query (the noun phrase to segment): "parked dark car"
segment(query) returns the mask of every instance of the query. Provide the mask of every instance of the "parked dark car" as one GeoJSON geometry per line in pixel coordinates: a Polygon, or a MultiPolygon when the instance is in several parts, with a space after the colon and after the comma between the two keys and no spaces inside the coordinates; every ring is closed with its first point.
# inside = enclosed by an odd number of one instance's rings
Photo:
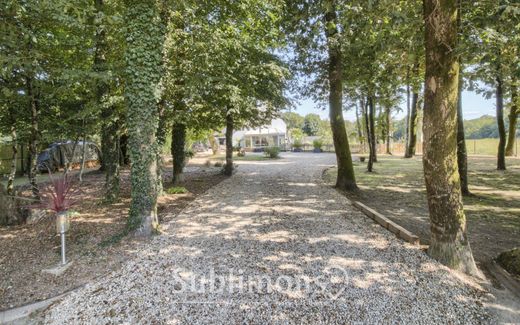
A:
{"type": "MultiPolygon", "coordinates": [[[[83,142],[79,141],[74,147],[74,142],[70,141],[67,142],[53,143],[39,154],[37,160],[37,167],[40,172],[51,171],[56,171],[61,168],[64,168],[69,161],[72,165],[81,163],[82,157],[83,142]]],[[[101,160],[101,154],[97,144],[90,142],[86,142],[86,149],[85,162],[89,165],[97,163],[101,160]]]]}

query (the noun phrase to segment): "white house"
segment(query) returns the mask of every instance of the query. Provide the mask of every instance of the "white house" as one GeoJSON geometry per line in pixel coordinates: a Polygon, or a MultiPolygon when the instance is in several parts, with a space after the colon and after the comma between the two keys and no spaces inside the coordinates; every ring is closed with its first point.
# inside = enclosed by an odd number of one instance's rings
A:
{"type": "MultiPolygon", "coordinates": [[[[246,128],[233,132],[233,145],[242,147],[247,151],[252,151],[259,150],[266,147],[275,146],[285,148],[288,143],[287,127],[285,123],[282,119],[273,119],[269,125],[256,128],[246,128]]],[[[225,138],[219,138],[219,142],[221,145],[225,144],[225,138]]]]}

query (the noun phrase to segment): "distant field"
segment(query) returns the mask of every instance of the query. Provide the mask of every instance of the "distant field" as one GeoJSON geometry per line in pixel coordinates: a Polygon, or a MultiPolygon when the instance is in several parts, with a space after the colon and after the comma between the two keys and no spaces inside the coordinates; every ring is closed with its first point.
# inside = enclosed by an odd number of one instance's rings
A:
{"type": "MultiPolygon", "coordinates": [[[[498,149],[498,145],[499,139],[478,139],[474,140],[468,139],[466,142],[468,154],[473,155],[497,155],[498,149]]],[[[514,152],[518,158],[519,155],[518,149],[520,139],[517,139],[516,143],[516,147],[514,152]]]]}

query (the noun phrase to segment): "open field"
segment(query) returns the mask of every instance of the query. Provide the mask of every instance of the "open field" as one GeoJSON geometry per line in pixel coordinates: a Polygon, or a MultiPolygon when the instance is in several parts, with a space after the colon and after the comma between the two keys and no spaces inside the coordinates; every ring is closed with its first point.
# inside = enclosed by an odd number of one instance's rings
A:
{"type": "MultiPolygon", "coordinates": [[[[465,209],[468,221],[468,228],[470,240],[476,260],[482,265],[495,258],[500,252],[520,246],[520,159],[514,158],[507,159],[508,171],[500,172],[495,169],[496,157],[469,157],[469,171],[470,189],[474,196],[464,197],[465,209]]],[[[421,157],[410,159],[404,159],[400,157],[380,156],[374,173],[366,173],[366,163],[355,162],[356,175],[360,191],[355,194],[347,194],[352,198],[367,204],[418,235],[423,243],[427,244],[429,240],[429,223],[426,196],[423,178],[421,157]]],[[[327,181],[332,183],[335,179],[336,169],[329,169],[324,176],[327,181]]]]}

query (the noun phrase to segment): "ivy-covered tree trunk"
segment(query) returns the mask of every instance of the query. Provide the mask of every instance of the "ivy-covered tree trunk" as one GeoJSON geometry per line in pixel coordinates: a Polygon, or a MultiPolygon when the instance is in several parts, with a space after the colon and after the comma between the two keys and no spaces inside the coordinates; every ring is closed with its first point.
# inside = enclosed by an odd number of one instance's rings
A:
{"type": "Polygon", "coordinates": [[[224,174],[228,176],[231,176],[233,172],[233,139],[234,123],[232,115],[229,112],[226,116],[226,130],[225,134],[226,148],[226,161],[224,167],[224,174]]]}
{"type": "Polygon", "coordinates": [[[186,125],[183,123],[174,123],[172,130],[171,152],[173,159],[173,184],[176,185],[184,180],[183,170],[185,165],[186,155],[185,151],[186,139],[186,125]]]}
{"type": "Polygon", "coordinates": [[[511,86],[511,107],[509,115],[509,125],[507,147],[506,145],[505,154],[507,156],[513,156],[514,152],[516,136],[517,125],[518,117],[520,110],[518,102],[518,91],[517,86],[516,79],[514,79],[511,86]]]}
{"type": "Polygon", "coordinates": [[[425,35],[426,59],[424,121],[423,125],[424,137],[424,149],[423,162],[431,226],[431,240],[428,252],[435,259],[451,268],[473,275],[479,274],[473,258],[467,235],[465,214],[463,208],[456,154],[457,140],[457,104],[459,64],[456,51],[457,45],[457,0],[425,0],[425,21],[426,31],[425,35]]]}
{"type": "Polygon", "coordinates": [[[342,57],[340,36],[337,25],[336,0],[326,0],[324,4],[325,35],[327,40],[328,56],[328,71],[329,93],[329,114],[338,169],[336,187],[345,190],[349,191],[357,189],[351,154],[343,116],[342,101],[342,93],[343,89],[342,80],[342,57]]]}
{"type": "Polygon", "coordinates": [[[457,157],[459,176],[460,174],[461,191],[463,195],[470,195],[468,180],[468,174],[467,151],[465,137],[464,124],[462,106],[462,67],[459,76],[458,94],[457,111],[457,157]]]}
{"type": "Polygon", "coordinates": [[[157,149],[156,132],[158,125],[158,115],[157,104],[160,98],[160,82],[162,74],[162,60],[165,29],[161,22],[160,12],[154,1],[146,1],[126,0],[127,10],[125,21],[127,22],[126,35],[127,44],[126,53],[126,72],[127,80],[125,90],[125,95],[127,106],[128,149],[130,153],[131,169],[131,203],[128,222],[128,227],[138,235],[148,236],[158,227],[157,208],[157,149]]]}
{"type": "MultiPolygon", "coordinates": [[[[95,90],[95,99],[96,103],[101,109],[101,120],[102,118],[101,133],[102,169],[105,173],[105,180],[104,189],[105,193],[104,200],[109,203],[115,202],[119,199],[120,183],[119,168],[120,170],[119,159],[119,125],[120,127],[119,117],[115,108],[107,103],[105,98],[109,91],[109,85],[104,76],[99,76],[96,81],[95,90]]],[[[100,74],[106,74],[108,69],[106,56],[108,47],[106,37],[106,31],[101,23],[96,29],[95,40],[95,46],[93,70],[100,74]]],[[[104,4],[103,0],[95,0],[96,13],[103,13],[104,8],[104,4]]]]}
{"type": "Polygon", "coordinates": [[[39,144],[40,135],[39,130],[39,115],[40,111],[39,102],[33,86],[34,77],[26,77],[26,84],[27,96],[29,100],[29,106],[31,114],[31,126],[29,147],[30,157],[29,172],[28,174],[31,187],[32,194],[35,199],[40,199],[39,190],[36,179],[37,171],[37,160],[39,144]]]}
{"type": "Polygon", "coordinates": [[[370,150],[369,154],[369,158],[367,166],[367,170],[372,173],[373,169],[373,165],[377,160],[377,145],[376,141],[375,122],[375,106],[373,97],[372,95],[368,97],[368,115],[367,113],[368,121],[368,134],[370,150]]]}
{"type": "Polygon", "coordinates": [[[504,120],[504,111],[503,88],[503,82],[501,73],[500,64],[499,66],[496,78],[496,115],[498,127],[499,139],[497,159],[497,170],[506,170],[505,152],[506,140],[506,134],[504,120]]]}

